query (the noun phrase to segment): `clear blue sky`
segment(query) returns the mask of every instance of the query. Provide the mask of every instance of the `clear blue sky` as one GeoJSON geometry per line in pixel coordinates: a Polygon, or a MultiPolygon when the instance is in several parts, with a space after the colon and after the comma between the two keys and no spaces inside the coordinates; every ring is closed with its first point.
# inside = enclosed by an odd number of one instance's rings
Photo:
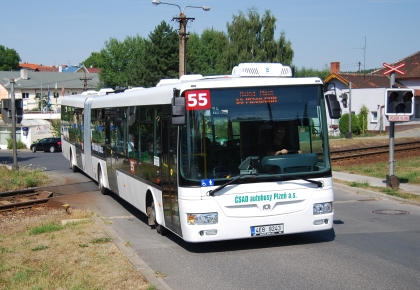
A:
{"type": "MultiPolygon", "coordinates": [[[[420,34],[416,17],[420,10],[420,0],[224,0],[168,0],[163,2],[178,4],[182,8],[189,5],[211,7],[210,12],[188,7],[184,11],[187,17],[195,17],[195,21],[190,23],[186,31],[200,33],[207,28],[213,28],[219,31],[226,31],[226,23],[232,21],[232,15],[255,6],[261,15],[268,9],[276,18],[276,40],[283,29],[295,53],[293,64],[299,67],[322,69],[336,61],[341,62],[341,70],[358,70],[358,62],[365,63],[366,69],[382,67],[383,62],[393,63],[420,50],[420,34]],[[364,51],[365,41],[366,36],[366,51],[364,51]]],[[[2,10],[0,18],[0,44],[16,50],[23,61],[45,65],[78,64],[90,56],[91,52],[99,51],[111,37],[123,40],[128,36],[139,35],[146,38],[163,19],[177,28],[177,23],[170,20],[179,14],[179,7],[162,4],[158,6],[153,5],[150,0],[20,0],[2,3],[2,10]]]]}

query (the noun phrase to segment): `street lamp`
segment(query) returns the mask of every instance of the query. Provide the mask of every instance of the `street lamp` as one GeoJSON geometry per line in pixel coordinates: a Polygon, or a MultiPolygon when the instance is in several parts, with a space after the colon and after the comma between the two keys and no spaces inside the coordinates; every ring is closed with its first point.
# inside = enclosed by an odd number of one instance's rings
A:
{"type": "Polygon", "coordinates": [[[156,5],[163,4],[175,6],[179,8],[180,12],[179,17],[175,17],[172,19],[180,23],[179,36],[179,77],[185,74],[186,64],[186,41],[188,40],[188,36],[186,32],[186,28],[188,21],[192,21],[196,18],[187,18],[184,13],[184,12],[187,7],[194,8],[199,8],[209,12],[210,8],[209,6],[185,6],[182,10],[179,5],[175,4],[162,2],[159,0],[152,0],[152,4],[156,5]]]}

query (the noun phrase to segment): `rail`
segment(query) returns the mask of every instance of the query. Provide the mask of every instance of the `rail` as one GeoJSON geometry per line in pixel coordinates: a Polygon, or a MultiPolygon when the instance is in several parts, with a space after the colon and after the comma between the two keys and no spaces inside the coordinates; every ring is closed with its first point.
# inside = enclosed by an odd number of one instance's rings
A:
{"type": "MultiPolygon", "coordinates": [[[[331,151],[331,161],[333,165],[343,165],[366,162],[367,161],[385,161],[389,156],[389,145],[379,145],[377,146],[373,146],[341,150],[337,150],[331,151]]],[[[398,143],[394,144],[394,155],[399,157],[408,156],[420,156],[420,144],[417,140],[417,142],[410,142],[398,143]]]]}
{"type": "Polygon", "coordinates": [[[20,190],[22,191],[17,191],[0,193],[0,212],[32,207],[36,205],[43,204],[48,202],[49,198],[53,196],[53,192],[41,190],[20,190]]]}

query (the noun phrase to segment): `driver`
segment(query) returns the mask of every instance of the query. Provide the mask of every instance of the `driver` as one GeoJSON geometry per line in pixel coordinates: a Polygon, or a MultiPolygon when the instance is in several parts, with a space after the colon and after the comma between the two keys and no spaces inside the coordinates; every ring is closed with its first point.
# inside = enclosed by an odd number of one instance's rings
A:
{"type": "MultiPolygon", "coordinates": [[[[288,154],[293,148],[289,142],[290,141],[283,137],[285,137],[286,131],[284,126],[280,124],[274,124],[272,130],[272,137],[271,142],[264,144],[263,149],[263,153],[268,156],[274,156],[282,154],[288,154]]],[[[303,152],[299,149],[296,153],[300,154],[303,152]]]]}

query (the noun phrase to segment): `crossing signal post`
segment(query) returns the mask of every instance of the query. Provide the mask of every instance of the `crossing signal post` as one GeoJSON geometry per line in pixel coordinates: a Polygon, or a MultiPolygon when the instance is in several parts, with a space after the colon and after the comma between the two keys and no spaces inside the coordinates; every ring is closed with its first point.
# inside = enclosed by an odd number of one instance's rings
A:
{"type": "Polygon", "coordinates": [[[400,70],[401,67],[405,66],[405,62],[396,66],[392,66],[383,62],[383,66],[389,69],[382,74],[390,74],[390,89],[386,89],[385,94],[385,114],[390,123],[389,144],[389,175],[386,176],[386,186],[392,188],[398,189],[400,184],[400,180],[394,173],[394,141],[395,121],[409,121],[411,116],[413,115],[414,107],[413,100],[414,90],[410,89],[400,89],[394,88],[395,82],[395,73],[397,72],[403,75],[406,73],[400,70]],[[411,105],[409,100],[411,95],[411,105]]]}

